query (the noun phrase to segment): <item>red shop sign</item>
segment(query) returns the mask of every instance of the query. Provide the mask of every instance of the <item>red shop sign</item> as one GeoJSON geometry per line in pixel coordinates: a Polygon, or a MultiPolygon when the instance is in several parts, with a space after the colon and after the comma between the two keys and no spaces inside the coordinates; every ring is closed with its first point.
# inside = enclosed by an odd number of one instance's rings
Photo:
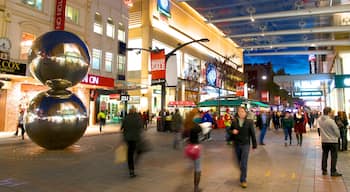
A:
{"type": "Polygon", "coordinates": [[[114,79],[112,78],[105,77],[94,75],[89,74],[85,76],[85,78],[80,82],[83,84],[94,85],[99,86],[103,86],[107,87],[114,88],[114,79]]]}

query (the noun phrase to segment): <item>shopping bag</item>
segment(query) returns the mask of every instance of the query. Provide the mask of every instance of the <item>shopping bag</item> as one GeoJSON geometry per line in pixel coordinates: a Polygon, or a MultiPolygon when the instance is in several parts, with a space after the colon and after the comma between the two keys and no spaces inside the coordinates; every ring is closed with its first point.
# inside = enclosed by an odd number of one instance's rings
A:
{"type": "Polygon", "coordinates": [[[127,160],[127,146],[124,142],[123,144],[121,144],[116,148],[115,153],[115,162],[116,164],[120,164],[126,162],[127,160]]]}

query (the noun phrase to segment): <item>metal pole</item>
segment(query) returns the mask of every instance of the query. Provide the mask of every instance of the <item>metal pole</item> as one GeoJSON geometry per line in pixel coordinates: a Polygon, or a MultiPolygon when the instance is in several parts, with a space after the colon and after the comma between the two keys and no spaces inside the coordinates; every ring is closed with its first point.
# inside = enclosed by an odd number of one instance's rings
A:
{"type": "MultiPolygon", "coordinates": [[[[165,81],[161,83],[161,125],[164,131],[165,125],[165,113],[164,106],[165,108],[166,90],[166,81],[165,81]]],[[[170,57],[170,56],[174,55],[175,52],[183,47],[188,45],[192,43],[199,42],[207,42],[210,40],[206,38],[201,39],[195,40],[182,44],[171,51],[167,54],[165,56],[165,64],[167,64],[167,62],[170,57]]]]}

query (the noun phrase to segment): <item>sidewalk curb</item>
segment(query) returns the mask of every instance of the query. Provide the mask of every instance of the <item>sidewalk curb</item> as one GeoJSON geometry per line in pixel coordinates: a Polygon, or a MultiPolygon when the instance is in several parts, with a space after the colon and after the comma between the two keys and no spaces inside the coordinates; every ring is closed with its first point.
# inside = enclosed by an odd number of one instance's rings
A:
{"type": "MultiPolygon", "coordinates": [[[[7,137],[9,138],[4,138],[5,141],[0,141],[0,147],[6,146],[17,145],[21,145],[25,144],[25,145],[29,144],[34,143],[32,140],[27,137],[27,139],[22,140],[19,138],[7,137]]],[[[83,138],[86,137],[90,137],[102,135],[106,135],[119,134],[123,132],[119,131],[113,131],[115,132],[110,131],[112,132],[92,133],[88,133],[83,135],[78,141],[83,138]]]]}

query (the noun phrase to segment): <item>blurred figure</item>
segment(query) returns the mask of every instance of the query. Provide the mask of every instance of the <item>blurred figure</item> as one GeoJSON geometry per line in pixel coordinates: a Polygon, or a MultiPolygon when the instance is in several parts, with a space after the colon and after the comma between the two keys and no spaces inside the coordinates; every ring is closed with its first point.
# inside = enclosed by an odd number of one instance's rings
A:
{"type": "Polygon", "coordinates": [[[230,138],[231,136],[230,128],[231,126],[232,121],[231,123],[231,121],[232,117],[231,119],[230,109],[228,108],[227,107],[226,112],[223,117],[226,133],[226,141],[228,145],[231,145],[232,143],[231,138],[230,138]]]}
{"type": "Polygon", "coordinates": [[[147,126],[149,117],[146,112],[143,112],[142,117],[143,122],[143,126],[144,130],[148,131],[147,130],[148,124],[147,126]]]}
{"type": "Polygon", "coordinates": [[[212,140],[211,136],[212,126],[214,125],[214,121],[212,117],[212,110],[208,110],[208,111],[204,113],[202,119],[202,123],[209,122],[207,123],[211,123],[211,126],[208,132],[208,134],[207,132],[204,136],[204,139],[209,141],[212,140]]]}
{"type": "Polygon", "coordinates": [[[24,140],[24,135],[25,131],[24,126],[24,109],[20,109],[17,123],[16,131],[14,135],[17,136],[18,134],[18,130],[20,127],[21,131],[22,140],[24,140]]]}
{"type": "Polygon", "coordinates": [[[272,116],[272,120],[274,125],[275,130],[278,130],[280,127],[280,117],[279,112],[274,111],[272,116]]]}
{"type": "Polygon", "coordinates": [[[259,127],[260,131],[259,144],[261,145],[265,145],[264,140],[266,134],[267,128],[270,122],[270,118],[266,111],[261,111],[257,116],[256,126],[259,127]]]}
{"type": "Polygon", "coordinates": [[[287,111],[285,112],[285,116],[282,120],[282,125],[284,130],[285,142],[285,146],[287,146],[288,137],[289,135],[289,145],[292,145],[292,129],[294,125],[294,121],[292,117],[291,116],[289,111],[287,111]]]}
{"type": "Polygon", "coordinates": [[[101,110],[98,114],[97,117],[97,118],[99,122],[99,131],[102,132],[103,125],[104,127],[106,123],[106,114],[105,112],[101,110]]]}
{"type": "Polygon", "coordinates": [[[340,138],[338,140],[339,146],[338,144],[338,149],[341,151],[346,151],[347,149],[348,142],[347,139],[347,135],[348,119],[347,121],[346,113],[343,111],[338,111],[338,115],[335,117],[335,121],[339,129],[340,133],[340,138]]]}
{"type": "Polygon", "coordinates": [[[234,150],[236,154],[241,172],[240,177],[241,187],[246,189],[247,185],[247,170],[248,158],[250,147],[251,141],[252,143],[252,148],[255,149],[257,148],[257,144],[255,134],[254,122],[250,119],[247,119],[247,113],[244,108],[245,107],[239,107],[238,110],[238,117],[233,120],[230,129],[233,135],[234,150]]]}
{"type": "Polygon", "coordinates": [[[296,134],[297,144],[297,145],[302,146],[303,137],[303,133],[306,133],[306,129],[305,124],[306,126],[305,120],[305,116],[301,109],[298,109],[298,111],[294,116],[294,130],[296,134]]]}
{"type": "Polygon", "coordinates": [[[185,153],[188,157],[192,159],[194,164],[194,192],[200,192],[199,186],[201,175],[201,170],[200,151],[199,140],[199,136],[202,130],[200,126],[199,125],[201,122],[201,118],[198,109],[194,109],[191,111],[186,115],[184,127],[188,132],[188,143],[189,141],[188,146],[185,147],[185,153]]]}
{"type": "Polygon", "coordinates": [[[134,164],[135,160],[135,154],[137,146],[137,144],[141,142],[141,135],[143,127],[142,119],[140,115],[136,112],[136,108],[132,107],[127,115],[124,119],[122,123],[121,129],[123,132],[124,139],[127,144],[128,148],[127,153],[128,166],[129,170],[129,174],[130,178],[136,177],[135,170],[134,172],[135,166],[134,164]]]}
{"type": "Polygon", "coordinates": [[[176,108],[172,120],[173,118],[172,125],[172,130],[174,133],[173,148],[176,149],[178,148],[181,140],[182,140],[181,135],[181,134],[183,127],[183,120],[182,116],[181,116],[178,108],[176,108]]]}
{"type": "Polygon", "coordinates": [[[334,120],[331,118],[332,114],[332,109],[329,107],[325,107],[323,111],[323,115],[318,119],[318,123],[320,127],[321,138],[322,148],[322,173],[323,175],[327,175],[327,164],[329,151],[331,154],[331,176],[342,176],[342,174],[338,173],[336,169],[337,160],[338,144],[338,139],[340,135],[339,129],[334,120]]]}

